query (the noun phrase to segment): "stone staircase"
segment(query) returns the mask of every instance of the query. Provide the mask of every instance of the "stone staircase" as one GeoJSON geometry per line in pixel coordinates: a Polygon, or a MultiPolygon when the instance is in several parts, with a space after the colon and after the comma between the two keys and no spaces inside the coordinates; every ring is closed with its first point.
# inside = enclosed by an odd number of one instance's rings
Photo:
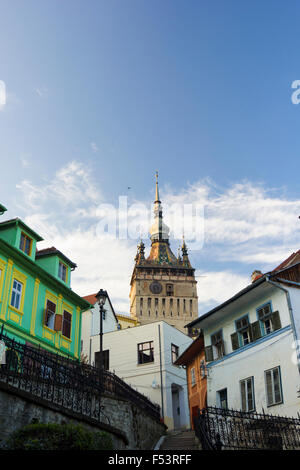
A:
{"type": "Polygon", "coordinates": [[[200,446],[193,430],[178,430],[174,431],[168,432],[161,446],[160,445],[160,450],[199,450],[200,446]]]}

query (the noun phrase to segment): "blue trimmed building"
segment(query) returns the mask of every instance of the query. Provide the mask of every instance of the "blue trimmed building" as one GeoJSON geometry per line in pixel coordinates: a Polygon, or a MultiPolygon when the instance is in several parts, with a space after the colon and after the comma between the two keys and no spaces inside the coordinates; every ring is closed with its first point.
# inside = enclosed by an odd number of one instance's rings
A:
{"type": "Polygon", "coordinates": [[[202,329],[204,337],[206,365],[205,372],[207,379],[207,405],[250,412],[254,411],[296,417],[300,407],[300,368],[299,357],[300,335],[300,250],[292,255],[273,271],[263,274],[256,270],[252,276],[252,283],[228,300],[187,325],[191,334],[202,329]]]}

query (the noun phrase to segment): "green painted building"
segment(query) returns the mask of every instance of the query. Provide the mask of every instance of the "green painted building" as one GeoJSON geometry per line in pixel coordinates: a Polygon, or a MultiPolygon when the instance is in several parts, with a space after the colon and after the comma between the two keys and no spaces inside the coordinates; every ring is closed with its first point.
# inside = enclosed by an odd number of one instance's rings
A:
{"type": "MultiPolygon", "coordinates": [[[[91,307],[89,303],[71,290],[71,273],[77,266],[62,253],[54,247],[37,251],[37,243],[43,239],[21,220],[17,218],[0,222],[0,328],[4,326],[5,333],[19,341],[34,346],[39,346],[52,352],[79,359],[81,350],[81,313],[91,307]]],[[[7,210],[0,204],[0,217],[7,210]]]]}

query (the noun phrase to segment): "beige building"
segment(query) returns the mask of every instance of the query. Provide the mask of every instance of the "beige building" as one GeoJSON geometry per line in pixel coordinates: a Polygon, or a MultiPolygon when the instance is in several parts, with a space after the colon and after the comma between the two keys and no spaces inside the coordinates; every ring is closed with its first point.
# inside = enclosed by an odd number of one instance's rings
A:
{"type": "Polygon", "coordinates": [[[151,248],[149,256],[145,259],[145,246],[143,242],[139,244],[131,280],[130,301],[130,311],[131,317],[139,321],[141,325],[163,320],[186,334],[185,325],[198,317],[198,302],[196,281],[194,268],[190,264],[187,247],[184,239],[181,249],[181,253],[176,257],[171,250],[169,240],[169,229],[163,221],[161,202],[159,198],[158,182],[156,177],[156,196],[154,204],[154,222],[150,230],[151,248]]]}

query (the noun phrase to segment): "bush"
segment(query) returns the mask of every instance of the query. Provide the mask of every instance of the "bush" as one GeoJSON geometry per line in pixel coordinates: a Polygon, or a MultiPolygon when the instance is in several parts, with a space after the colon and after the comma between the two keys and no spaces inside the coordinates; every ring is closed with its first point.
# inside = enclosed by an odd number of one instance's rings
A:
{"type": "Polygon", "coordinates": [[[113,450],[112,440],[110,435],[105,432],[94,432],[86,430],[83,426],[71,424],[47,424],[37,423],[24,426],[13,433],[8,440],[5,447],[8,450],[92,450],[113,450]]]}

